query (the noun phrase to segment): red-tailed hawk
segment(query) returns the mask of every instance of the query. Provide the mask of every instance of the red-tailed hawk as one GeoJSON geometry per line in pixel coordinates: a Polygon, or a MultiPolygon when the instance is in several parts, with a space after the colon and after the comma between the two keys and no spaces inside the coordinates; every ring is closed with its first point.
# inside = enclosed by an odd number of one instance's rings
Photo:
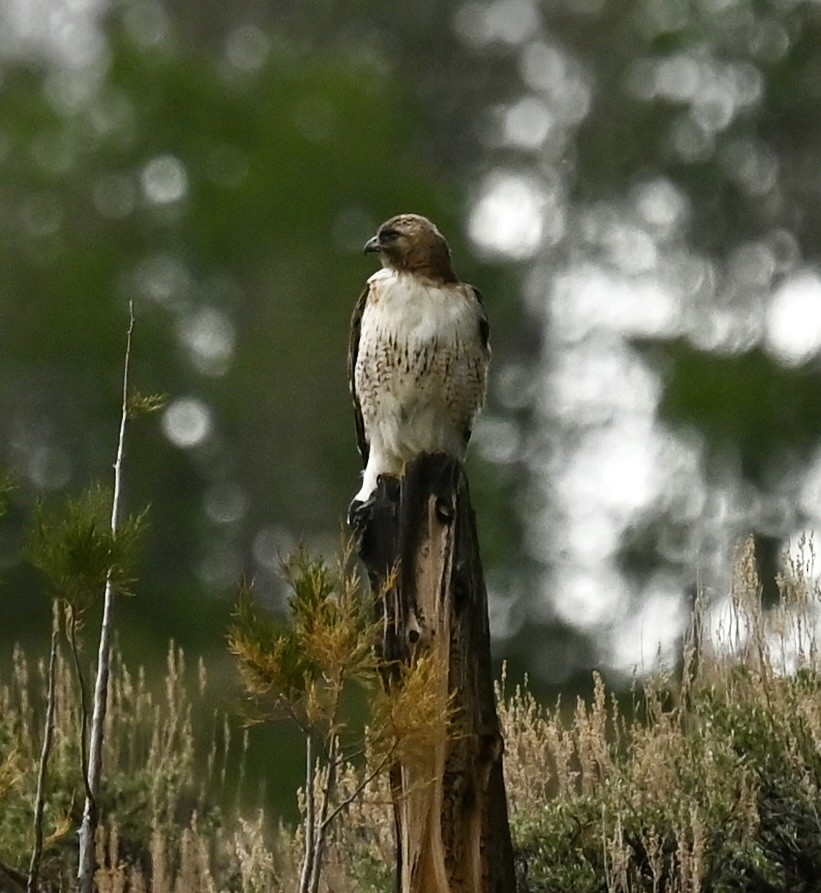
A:
{"type": "Polygon", "coordinates": [[[416,214],[401,214],[386,221],[364,247],[365,252],[379,252],[383,269],[371,276],[356,305],[352,319],[348,365],[349,381],[354,404],[359,450],[365,464],[362,485],[351,506],[353,512],[372,497],[380,475],[400,476],[406,463],[422,452],[442,452],[463,460],[475,417],[483,403],[490,355],[488,322],[479,291],[455,277],[446,240],[430,221],[416,214]]]}

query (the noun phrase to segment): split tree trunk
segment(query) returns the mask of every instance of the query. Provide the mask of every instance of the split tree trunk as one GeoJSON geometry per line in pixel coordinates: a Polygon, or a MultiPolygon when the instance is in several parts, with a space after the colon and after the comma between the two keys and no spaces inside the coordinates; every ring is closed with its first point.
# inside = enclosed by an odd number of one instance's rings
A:
{"type": "MultiPolygon", "coordinates": [[[[363,522],[360,554],[368,569],[373,592],[381,592],[395,567],[394,586],[385,592],[379,606],[384,617],[383,656],[389,661],[412,662],[418,655],[435,650],[444,656],[448,669],[448,685],[455,703],[447,741],[432,753],[426,766],[394,765],[390,772],[397,837],[397,893],[515,893],[515,879],[502,766],[503,743],[496,712],[491,665],[487,598],[467,480],[460,463],[446,455],[422,455],[410,464],[403,479],[381,479],[374,503],[363,522]]],[[[385,679],[388,685],[397,683],[396,676],[385,679]]]]}

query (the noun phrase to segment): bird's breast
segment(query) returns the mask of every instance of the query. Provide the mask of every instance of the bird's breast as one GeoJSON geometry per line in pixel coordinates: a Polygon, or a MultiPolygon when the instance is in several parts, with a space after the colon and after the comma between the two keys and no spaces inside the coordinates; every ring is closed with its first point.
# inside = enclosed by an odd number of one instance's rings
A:
{"type": "Polygon", "coordinates": [[[371,279],[372,294],[363,314],[360,342],[368,340],[382,341],[394,349],[407,348],[414,350],[435,350],[442,346],[460,342],[469,343],[476,338],[478,321],[475,302],[470,300],[462,284],[437,285],[406,275],[382,276],[377,275],[371,279]]]}
{"type": "Polygon", "coordinates": [[[439,418],[453,417],[453,424],[464,426],[483,402],[488,355],[480,337],[478,302],[469,287],[461,284],[438,286],[398,277],[375,288],[362,316],[355,375],[355,387],[365,420],[387,412],[403,419],[419,418],[420,413],[432,412],[439,418]]]}

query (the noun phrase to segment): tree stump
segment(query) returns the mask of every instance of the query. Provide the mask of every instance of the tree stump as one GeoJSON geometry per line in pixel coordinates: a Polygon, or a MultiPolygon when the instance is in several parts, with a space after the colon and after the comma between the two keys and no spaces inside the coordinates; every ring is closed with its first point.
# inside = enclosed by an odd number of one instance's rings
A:
{"type": "Polygon", "coordinates": [[[454,707],[446,741],[432,752],[424,767],[396,764],[390,769],[397,842],[397,893],[515,893],[515,878],[502,765],[503,744],[494,698],[486,591],[467,479],[460,463],[449,456],[424,454],[411,463],[402,479],[381,479],[374,501],[360,520],[360,554],[368,570],[373,592],[379,594],[377,608],[384,623],[381,655],[389,662],[385,685],[399,684],[399,674],[390,672],[390,664],[411,663],[420,655],[435,650],[446,658],[448,687],[454,707]]]}

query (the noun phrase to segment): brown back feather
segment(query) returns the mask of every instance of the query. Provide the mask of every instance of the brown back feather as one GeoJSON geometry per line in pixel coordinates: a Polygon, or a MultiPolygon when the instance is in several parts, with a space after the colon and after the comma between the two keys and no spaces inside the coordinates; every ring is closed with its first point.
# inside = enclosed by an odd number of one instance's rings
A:
{"type": "Polygon", "coordinates": [[[365,432],[360,403],[355,389],[355,371],[359,346],[362,316],[366,305],[371,286],[367,284],[361,293],[357,301],[352,316],[347,361],[347,368],[350,393],[354,408],[354,418],[358,448],[364,465],[368,461],[369,447],[365,432]]]}

